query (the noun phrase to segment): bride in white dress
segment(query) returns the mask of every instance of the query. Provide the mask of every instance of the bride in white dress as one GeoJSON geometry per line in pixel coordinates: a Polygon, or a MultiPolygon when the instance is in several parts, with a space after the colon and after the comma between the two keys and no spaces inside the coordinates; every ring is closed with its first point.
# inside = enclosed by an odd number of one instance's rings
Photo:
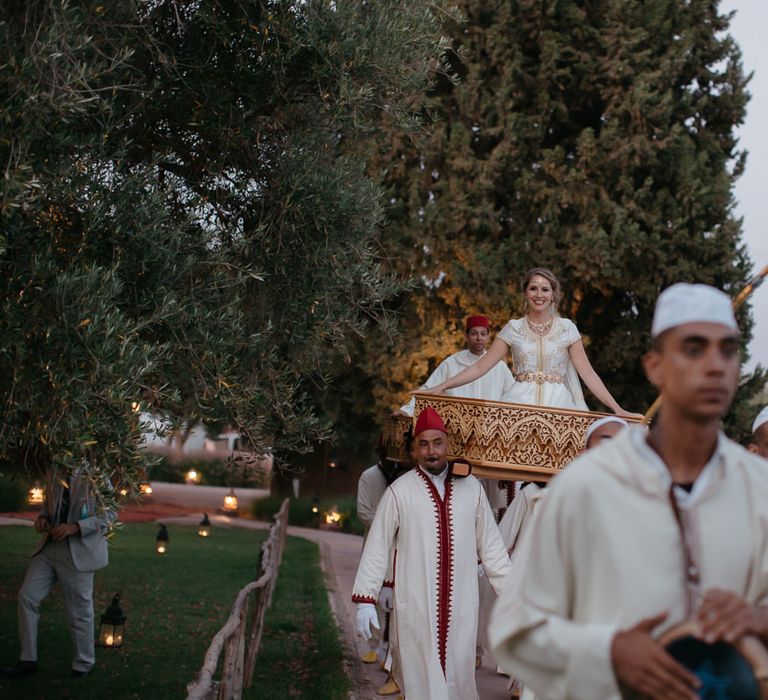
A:
{"type": "Polygon", "coordinates": [[[561,295],[559,279],[547,268],[534,268],[528,272],[523,282],[525,317],[510,320],[500,332],[485,355],[472,366],[451,377],[442,384],[419,393],[439,394],[448,389],[458,387],[481,377],[511,352],[513,359],[515,383],[506,400],[518,403],[572,409],[588,410],[584,400],[579,377],[597,398],[619,416],[642,418],[642,414],[636,414],[626,411],[617,403],[589,362],[578,330],[573,322],[557,315],[557,306],[561,295]]]}

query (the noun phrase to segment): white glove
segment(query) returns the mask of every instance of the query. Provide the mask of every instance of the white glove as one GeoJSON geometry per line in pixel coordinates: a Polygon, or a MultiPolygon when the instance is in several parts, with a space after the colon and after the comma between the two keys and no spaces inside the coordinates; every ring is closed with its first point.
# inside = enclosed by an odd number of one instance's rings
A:
{"type": "Polygon", "coordinates": [[[384,610],[388,612],[392,612],[394,606],[393,595],[393,588],[388,586],[383,586],[380,591],[378,600],[379,604],[384,610]]]}
{"type": "Polygon", "coordinates": [[[378,618],[375,605],[368,603],[358,603],[356,618],[356,628],[359,635],[366,639],[371,639],[371,626],[376,629],[380,629],[378,618]]]}
{"type": "Polygon", "coordinates": [[[483,577],[485,573],[483,565],[480,563],[478,563],[477,568],[477,572],[478,578],[479,578],[483,577]]]}

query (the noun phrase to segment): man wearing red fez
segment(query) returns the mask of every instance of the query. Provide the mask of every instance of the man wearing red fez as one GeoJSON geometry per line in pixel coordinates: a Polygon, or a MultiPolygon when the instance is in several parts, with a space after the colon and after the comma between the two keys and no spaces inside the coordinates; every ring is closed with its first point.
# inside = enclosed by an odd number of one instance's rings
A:
{"type": "Polygon", "coordinates": [[[366,639],[378,624],[375,603],[386,574],[390,551],[397,548],[397,561],[394,574],[394,618],[391,622],[397,637],[394,663],[398,683],[408,700],[474,700],[478,698],[475,682],[475,651],[478,609],[477,561],[481,562],[489,582],[498,593],[511,573],[509,558],[480,483],[472,476],[462,478],[455,476],[447,460],[448,436],[442,419],[432,407],[426,407],[419,416],[414,430],[415,454],[419,465],[389,486],[380,502],[367,538],[353,589],[353,601],[358,604],[357,630],[366,639]]]}
{"type": "MultiPolygon", "coordinates": [[[[472,365],[485,354],[490,341],[490,325],[486,316],[478,315],[467,318],[464,336],[465,348],[443,360],[420,389],[428,389],[439,385],[450,377],[472,365]]],[[[444,395],[495,401],[504,401],[514,382],[513,376],[505,362],[500,362],[481,378],[457,388],[446,390],[444,395]]],[[[415,397],[399,409],[402,414],[413,417],[415,408],[415,397]]]]}

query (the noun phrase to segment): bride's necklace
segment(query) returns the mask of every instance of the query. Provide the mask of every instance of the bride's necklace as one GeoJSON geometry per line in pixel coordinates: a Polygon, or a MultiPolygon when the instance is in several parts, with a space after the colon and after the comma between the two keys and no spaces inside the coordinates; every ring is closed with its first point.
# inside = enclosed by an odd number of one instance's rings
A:
{"type": "Polygon", "coordinates": [[[529,327],[536,335],[542,336],[548,334],[552,326],[554,320],[554,316],[550,317],[549,320],[544,323],[536,323],[531,320],[530,317],[526,316],[526,320],[529,327]]]}

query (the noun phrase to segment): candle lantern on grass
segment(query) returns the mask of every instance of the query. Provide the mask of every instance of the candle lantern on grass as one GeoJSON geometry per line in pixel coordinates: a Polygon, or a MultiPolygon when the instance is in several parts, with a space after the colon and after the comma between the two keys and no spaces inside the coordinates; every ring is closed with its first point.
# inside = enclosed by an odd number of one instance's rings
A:
{"type": "Polygon", "coordinates": [[[105,612],[101,615],[99,633],[99,646],[107,648],[117,648],[123,645],[124,629],[126,618],[119,603],[120,594],[116,594],[105,612]]]}
{"type": "Polygon", "coordinates": [[[167,551],[169,539],[169,534],[165,525],[160,523],[160,528],[156,538],[156,550],[157,554],[161,555],[165,555],[167,551]]]}
{"type": "Polygon", "coordinates": [[[201,537],[205,538],[209,537],[211,530],[212,526],[207,513],[203,513],[203,518],[199,524],[198,535],[201,537]]]}

